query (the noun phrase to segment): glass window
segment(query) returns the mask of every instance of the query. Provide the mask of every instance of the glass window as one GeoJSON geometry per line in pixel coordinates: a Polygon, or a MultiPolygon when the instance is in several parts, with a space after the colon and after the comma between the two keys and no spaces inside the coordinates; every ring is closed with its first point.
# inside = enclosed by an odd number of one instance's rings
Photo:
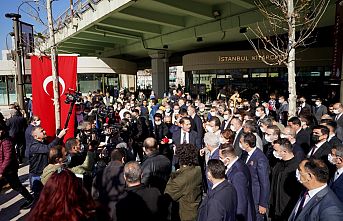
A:
{"type": "Polygon", "coordinates": [[[8,105],[7,89],[6,82],[6,77],[4,76],[0,76],[0,105],[8,105]]]}

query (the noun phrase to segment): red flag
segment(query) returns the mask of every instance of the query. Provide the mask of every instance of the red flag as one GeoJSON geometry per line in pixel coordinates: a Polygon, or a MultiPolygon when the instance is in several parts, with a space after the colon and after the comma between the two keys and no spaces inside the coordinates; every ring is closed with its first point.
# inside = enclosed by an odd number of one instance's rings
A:
{"type": "MultiPolygon", "coordinates": [[[[45,129],[48,136],[54,138],[56,133],[55,128],[55,113],[53,101],[53,93],[52,70],[51,60],[50,57],[44,56],[43,57],[31,56],[31,61],[32,94],[33,102],[33,113],[41,118],[41,126],[45,129]]],[[[57,63],[57,67],[59,78],[60,107],[61,123],[60,128],[63,128],[69,111],[70,104],[65,104],[66,94],[69,88],[76,90],[77,62],[77,56],[58,56],[57,63]]],[[[65,139],[72,137],[74,137],[75,113],[75,109],[74,107],[68,126],[69,129],[65,139]]]]}

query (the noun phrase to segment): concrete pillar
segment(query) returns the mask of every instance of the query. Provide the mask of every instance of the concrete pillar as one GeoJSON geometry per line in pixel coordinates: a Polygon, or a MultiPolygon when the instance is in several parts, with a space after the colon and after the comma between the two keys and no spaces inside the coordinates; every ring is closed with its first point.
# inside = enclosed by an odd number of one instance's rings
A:
{"type": "Polygon", "coordinates": [[[168,52],[164,51],[155,51],[151,53],[148,53],[152,60],[151,59],[152,77],[152,88],[155,93],[156,98],[163,98],[163,95],[165,91],[169,88],[169,69],[168,56],[169,58],[168,52]]]}

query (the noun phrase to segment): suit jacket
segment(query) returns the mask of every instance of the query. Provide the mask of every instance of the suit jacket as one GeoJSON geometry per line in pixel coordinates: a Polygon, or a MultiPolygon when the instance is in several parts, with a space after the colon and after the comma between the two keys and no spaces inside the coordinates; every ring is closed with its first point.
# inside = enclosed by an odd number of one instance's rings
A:
{"type": "Polygon", "coordinates": [[[324,161],[325,162],[329,161],[327,159],[328,154],[331,153],[332,146],[327,142],[326,142],[324,143],[323,143],[315,153],[310,157],[312,157],[316,159],[320,159],[324,161]]]}
{"type": "Polygon", "coordinates": [[[334,118],[337,124],[336,133],[337,138],[341,140],[343,140],[343,113],[338,119],[334,118]]]}
{"type": "Polygon", "coordinates": [[[234,144],[234,149],[237,156],[241,156],[242,152],[242,150],[239,146],[240,139],[243,133],[243,129],[242,127],[235,137],[234,143],[233,146],[234,144]]]}
{"type": "Polygon", "coordinates": [[[327,114],[327,107],[323,105],[322,105],[318,107],[316,106],[314,106],[312,112],[317,121],[320,122],[321,118],[324,114],[327,114]]]}
{"type": "Polygon", "coordinates": [[[329,185],[332,190],[336,195],[341,202],[343,203],[343,175],[341,174],[336,180],[335,182],[333,178],[332,178],[329,183],[329,185]]]}
{"type": "Polygon", "coordinates": [[[270,187],[269,176],[269,163],[267,158],[264,154],[260,149],[256,148],[256,149],[253,153],[249,159],[247,163],[248,168],[249,168],[252,180],[252,192],[254,200],[255,206],[259,205],[263,207],[268,208],[269,200],[270,187]]]}
{"type": "Polygon", "coordinates": [[[198,133],[198,135],[201,139],[203,137],[203,133],[204,133],[202,121],[200,117],[196,114],[195,114],[194,118],[191,118],[191,125],[192,123],[191,130],[192,130],[198,133]]]}
{"type": "MultiPolygon", "coordinates": [[[[198,148],[200,149],[201,147],[201,138],[199,137],[197,132],[191,130],[189,133],[189,143],[194,145],[198,148]]],[[[179,130],[174,133],[173,134],[172,139],[174,143],[174,144],[178,145],[181,144],[181,129],[177,129],[179,130]]]]}
{"type": "Polygon", "coordinates": [[[310,134],[303,129],[299,129],[301,130],[296,134],[296,143],[301,146],[305,153],[306,155],[310,149],[310,141],[311,139],[310,134]]]}
{"type": "Polygon", "coordinates": [[[310,199],[299,214],[296,219],[294,219],[296,210],[298,203],[297,203],[290,216],[288,221],[310,221],[308,220],[315,221],[338,221],[342,220],[343,212],[343,205],[336,196],[334,192],[328,187],[326,187],[310,199]]]}
{"type": "Polygon", "coordinates": [[[240,159],[238,159],[227,172],[226,175],[228,179],[232,184],[235,188],[237,192],[237,217],[236,217],[238,221],[253,221],[256,219],[255,208],[252,192],[252,184],[250,172],[248,166],[240,159]]]}
{"type": "Polygon", "coordinates": [[[237,195],[236,191],[232,185],[228,181],[224,181],[216,187],[208,192],[208,195],[204,199],[201,204],[198,210],[198,216],[197,220],[200,221],[236,221],[237,201],[237,195]]]}
{"type": "Polygon", "coordinates": [[[342,141],[341,140],[336,137],[338,136],[334,136],[330,139],[331,140],[327,142],[333,147],[339,145],[343,144],[342,143],[342,141]]]}

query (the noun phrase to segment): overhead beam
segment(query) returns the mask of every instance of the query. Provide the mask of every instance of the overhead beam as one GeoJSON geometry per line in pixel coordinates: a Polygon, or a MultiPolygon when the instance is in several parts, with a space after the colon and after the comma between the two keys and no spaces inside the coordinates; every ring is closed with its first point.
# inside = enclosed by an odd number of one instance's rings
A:
{"type": "Polygon", "coordinates": [[[74,39],[78,39],[90,41],[95,42],[102,42],[118,44],[123,45],[127,44],[127,40],[120,38],[118,38],[101,33],[101,37],[99,34],[89,33],[81,32],[83,33],[81,33],[77,35],[72,37],[74,39]]]}
{"type": "Polygon", "coordinates": [[[78,39],[74,39],[72,38],[68,40],[64,43],[68,43],[78,45],[90,45],[102,47],[113,48],[115,47],[115,44],[114,43],[102,42],[88,40],[78,39]]]}
{"type": "Polygon", "coordinates": [[[250,9],[254,8],[257,6],[255,5],[250,3],[244,0],[229,0],[229,2],[239,6],[243,8],[250,9]]]}
{"type": "Polygon", "coordinates": [[[81,49],[77,49],[74,47],[60,46],[62,47],[58,47],[58,50],[66,50],[72,53],[82,52],[87,53],[91,53],[95,52],[95,50],[81,49]]]}
{"type": "Polygon", "coordinates": [[[185,1],[165,0],[155,0],[154,3],[157,3],[162,5],[162,6],[171,8],[176,10],[182,13],[185,13],[185,15],[190,15],[201,19],[210,20],[214,19],[214,17],[212,14],[212,10],[211,6],[197,2],[190,0],[185,1]]]}
{"type": "Polygon", "coordinates": [[[144,22],[140,22],[136,21],[135,22],[122,19],[121,19],[108,18],[98,23],[99,26],[102,26],[107,27],[120,29],[130,31],[145,33],[152,34],[161,34],[161,29],[159,25],[152,24],[144,22]]]}
{"type": "Polygon", "coordinates": [[[150,10],[145,10],[132,7],[130,7],[117,12],[125,15],[139,19],[141,21],[143,21],[156,24],[177,28],[181,28],[185,27],[185,23],[183,17],[158,12],[150,10]]]}
{"type": "Polygon", "coordinates": [[[91,44],[89,45],[76,45],[71,43],[65,42],[60,45],[63,47],[68,47],[81,49],[100,50],[104,50],[104,47],[95,46],[91,44]]]}
{"type": "Polygon", "coordinates": [[[139,33],[124,33],[120,31],[113,29],[96,26],[97,27],[92,27],[84,31],[84,32],[93,34],[103,36],[107,36],[119,38],[125,39],[136,40],[141,38],[141,36],[139,36],[139,33]]]}

